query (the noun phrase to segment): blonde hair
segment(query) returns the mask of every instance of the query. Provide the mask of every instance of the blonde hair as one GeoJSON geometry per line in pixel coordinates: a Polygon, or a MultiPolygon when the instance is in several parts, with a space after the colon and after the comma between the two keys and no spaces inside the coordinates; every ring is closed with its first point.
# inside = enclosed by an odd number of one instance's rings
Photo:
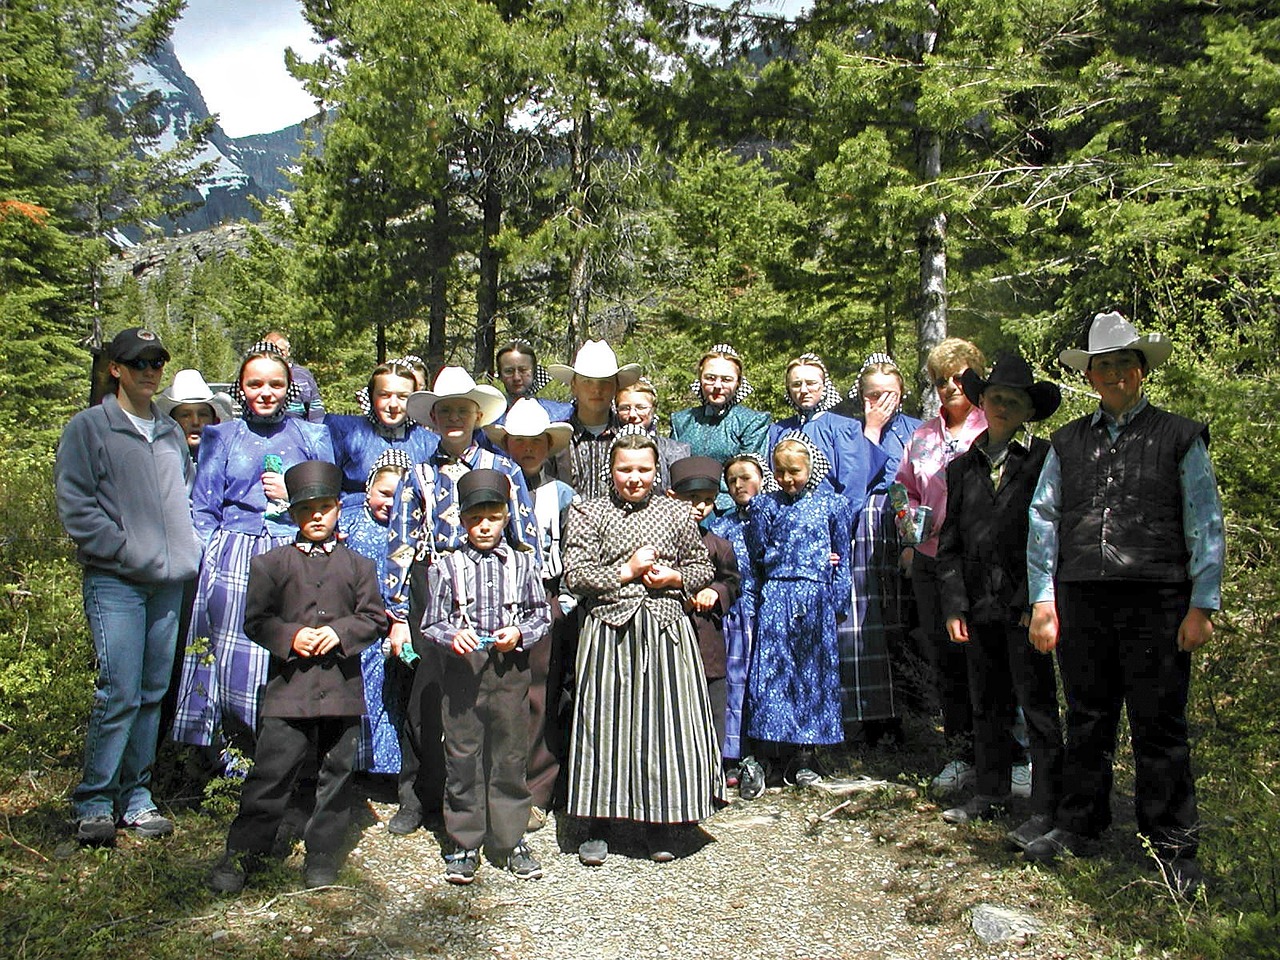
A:
{"type": "Polygon", "coordinates": [[[778,452],[782,450],[792,451],[796,451],[802,454],[806,460],[812,466],[812,455],[808,446],[800,441],[792,439],[785,439],[778,442],[773,449],[772,453],[772,457],[775,463],[778,452]]]}
{"type": "Polygon", "coordinates": [[[969,368],[980,374],[985,373],[987,364],[982,352],[975,344],[960,338],[946,338],[934,347],[927,356],[926,369],[930,377],[935,380],[952,374],[965,367],[969,368]]]}
{"type": "Polygon", "coordinates": [[[900,369],[895,362],[889,360],[870,363],[864,366],[859,375],[857,387],[858,396],[865,396],[865,386],[866,378],[871,375],[887,375],[895,377],[898,381],[900,394],[906,394],[905,379],[900,369]]]}

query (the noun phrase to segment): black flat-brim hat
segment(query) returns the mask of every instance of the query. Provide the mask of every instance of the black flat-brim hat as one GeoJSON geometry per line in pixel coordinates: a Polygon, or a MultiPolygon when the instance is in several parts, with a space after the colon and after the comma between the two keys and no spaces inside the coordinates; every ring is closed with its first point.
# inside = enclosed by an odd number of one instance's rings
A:
{"type": "Polygon", "coordinates": [[[343,476],[341,468],[327,461],[307,460],[290,467],[283,475],[291,507],[313,499],[328,498],[340,499],[343,476]]]}
{"type": "Polygon", "coordinates": [[[998,358],[989,377],[985,380],[972,368],[966,369],[961,376],[961,386],[965,395],[974,406],[980,405],[981,397],[987,388],[994,385],[1021,390],[1027,393],[1033,406],[1033,413],[1028,419],[1032,421],[1042,420],[1052,415],[1058,408],[1061,402],[1061,393],[1057,384],[1047,381],[1036,381],[1029,365],[1022,357],[1015,354],[1005,354],[998,358]]]}
{"type": "Polygon", "coordinates": [[[678,494],[686,494],[701,490],[719,492],[722,468],[719,462],[711,458],[703,456],[690,456],[674,461],[670,466],[669,487],[678,494]]]}
{"type": "Polygon", "coordinates": [[[488,503],[498,503],[507,504],[510,498],[511,485],[507,475],[494,469],[478,469],[467,472],[457,480],[457,491],[459,512],[465,512],[473,507],[488,503]]]}

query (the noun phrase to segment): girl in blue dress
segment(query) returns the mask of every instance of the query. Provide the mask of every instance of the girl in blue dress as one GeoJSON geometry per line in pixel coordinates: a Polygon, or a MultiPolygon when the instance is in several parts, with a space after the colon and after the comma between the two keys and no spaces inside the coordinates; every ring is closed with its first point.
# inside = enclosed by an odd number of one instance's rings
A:
{"type": "Polygon", "coordinates": [[[417,389],[415,371],[408,358],[386,362],[375,367],[366,386],[356,394],[363,415],[325,415],[324,422],[331,434],[336,464],[343,470],[342,509],[362,507],[365,501],[367,480],[376,460],[385,450],[401,450],[415,463],[429,458],[438,445],[438,435],[407,417],[407,398],[417,389]]]}
{"type": "MultiPolygon", "coordinates": [[[[402,487],[413,466],[404,450],[388,449],[376,459],[367,479],[365,502],[344,508],[339,521],[348,547],[374,562],[390,629],[384,643],[368,646],[360,657],[366,707],[354,769],[381,774],[399,774],[401,769],[401,740],[412,672],[400,657],[410,638],[409,625],[408,571],[414,553],[404,509],[398,509],[402,487]]],[[[409,492],[409,498],[416,503],[416,496],[409,492]]]]}
{"type": "Polygon", "coordinates": [[[726,649],[726,707],[725,738],[722,746],[727,786],[738,786],[738,762],[743,756],[743,704],[755,625],[753,569],[745,537],[750,502],[764,489],[774,489],[772,473],[757,454],[743,453],[730,458],[724,468],[724,482],[734,506],[732,510],[710,521],[709,529],[729,542],[735,551],[741,580],[741,593],[724,620],[723,632],[726,649]]]}
{"type": "Polygon", "coordinates": [[[848,616],[851,594],[849,561],[854,511],[847,500],[822,485],[830,468],[824,454],[800,431],[784,434],[773,450],[774,475],[780,490],[755,497],[750,504],[745,539],[754,569],[756,631],[747,683],[745,708],[748,736],[761,743],[761,752],[785,760],[784,781],[805,785],[820,779],[813,747],[842,742],[840,663],[836,634],[838,622],[848,616]]]}
{"type": "Polygon", "coordinates": [[[243,626],[250,561],[253,557],[294,539],[298,530],[289,516],[283,474],[289,467],[305,460],[334,460],[330,436],[323,425],[284,415],[296,392],[287,360],[274,345],[259,342],[246,353],[230,393],[244,413],[240,418],[204,427],[192,502],[194,525],[205,546],[180,682],[173,734],[175,741],[207,746],[218,744],[220,736],[250,757],[255,749],[260,695],[267,681],[269,653],[244,635],[243,626]]]}

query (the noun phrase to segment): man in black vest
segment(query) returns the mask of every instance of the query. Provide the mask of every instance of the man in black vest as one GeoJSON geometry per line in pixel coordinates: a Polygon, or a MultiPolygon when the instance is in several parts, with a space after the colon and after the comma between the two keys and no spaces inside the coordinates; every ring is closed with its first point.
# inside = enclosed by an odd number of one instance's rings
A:
{"type": "Polygon", "coordinates": [[[1148,372],[1168,359],[1173,345],[1159,334],[1140,335],[1118,312],[1096,315],[1090,330],[1088,350],[1063,350],[1060,361],[1083,373],[1100,398],[1100,409],[1056,431],[1031,506],[1028,551],[1029,598],[1032,602],[1031,641],[1041,651],[1056,649],[1068,704],[1064,790],[1054,818],[1054,829],[1026,847],[1026,858],[1047,863],[1063,853],[1088,854],[1111,821],[1112,760],[1121,706],[1127,708],[1134,750],[1138,828],[1151,844],[1166,882],[1180,894],[1191,896],[1204,884],[1196,859],[1199,828],[1185,714],[1190,674],[1190,653],[1212,637],[1211,614],[1219,608],[1224,546],[1222,513],[1207,447],[1207,426],[1152,407],[1141,390],[1148,372]]]}

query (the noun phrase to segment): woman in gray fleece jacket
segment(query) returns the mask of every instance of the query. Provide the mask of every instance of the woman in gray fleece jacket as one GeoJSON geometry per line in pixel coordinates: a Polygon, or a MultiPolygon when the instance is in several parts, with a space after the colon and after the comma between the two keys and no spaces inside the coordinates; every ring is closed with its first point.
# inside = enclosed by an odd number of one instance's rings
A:
{"type": "Polygon", "coordinates": [[[55,463],[56,496],[60,517],[82,563],[84,606],[98,661],[98,674],[88,729],[82,780],[71,795],[78,840],[89,845],[114,843],[117,823],[145,838],[172,833],[173,823],[158,812],[149,790],[161,705],[169,681],[174,653],[183,581],[195,576],[202,551],[192,524],[188,495],[194,472],[182,430],[151,403],[170,355],[152,332],[132,327],[118,334],[106,348],[117,393],[72,418],[61,436],[55,463]]]}

